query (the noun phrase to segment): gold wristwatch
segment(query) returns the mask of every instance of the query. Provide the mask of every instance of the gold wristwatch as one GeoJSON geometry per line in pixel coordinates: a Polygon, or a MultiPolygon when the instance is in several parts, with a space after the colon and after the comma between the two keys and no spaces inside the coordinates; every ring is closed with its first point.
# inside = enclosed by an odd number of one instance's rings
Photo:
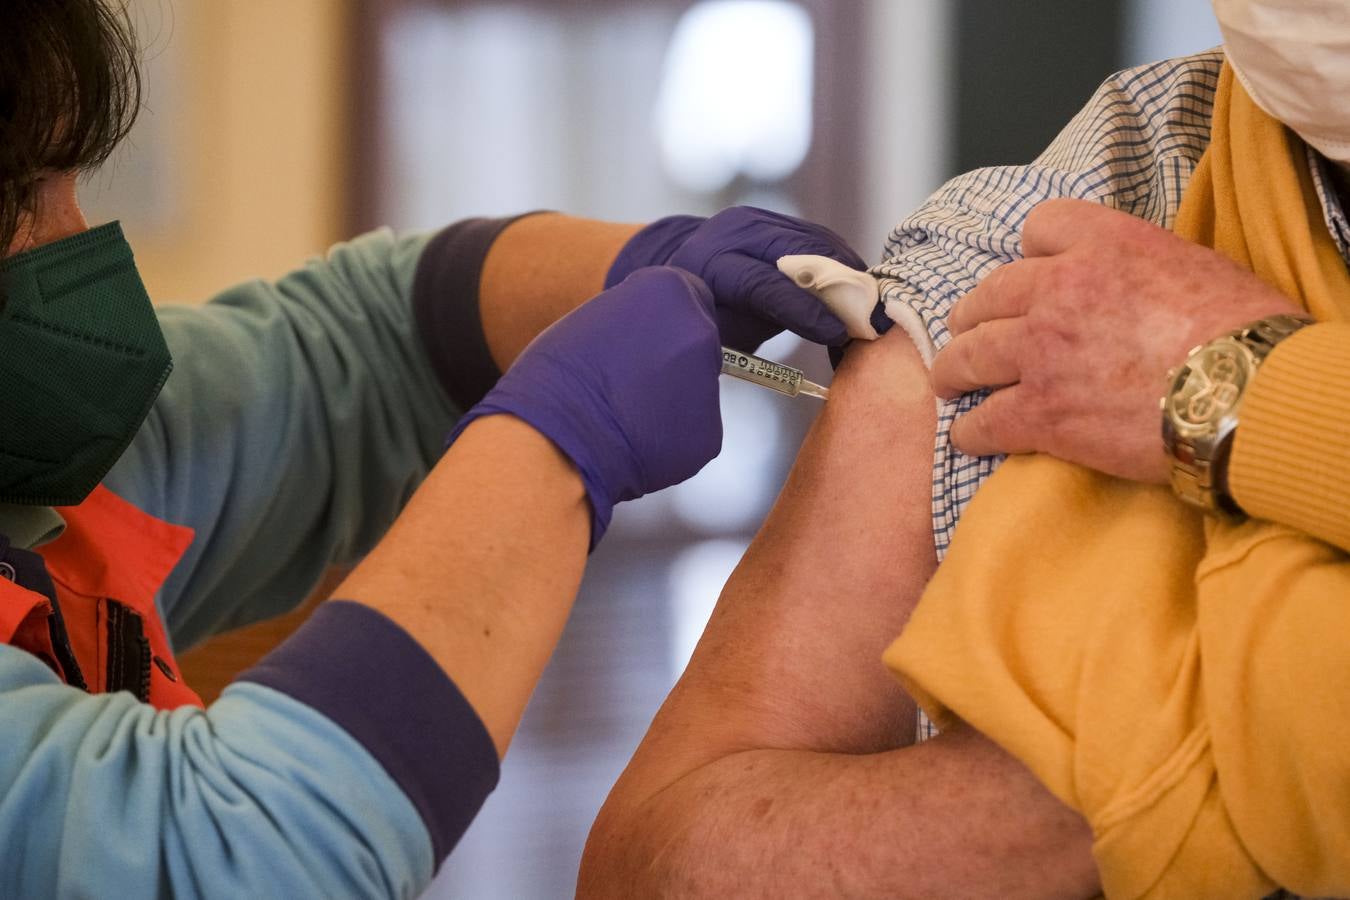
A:
{"type": "Polygon", "coordinates": [[[1164,445],[1171,460],[1171,485],[1181,499],[1211,514],[1242,518],[1244,514],[1227,489],[1227,466],[1237,426],[1242,396],[1252,376],[1276,345],[1314,320],[1304,315],[1277,315],[1260,320],[1193,349],[1183,364],[1169,373],[1167,391],[1162,400],[1162,430],[1164,445]]]}

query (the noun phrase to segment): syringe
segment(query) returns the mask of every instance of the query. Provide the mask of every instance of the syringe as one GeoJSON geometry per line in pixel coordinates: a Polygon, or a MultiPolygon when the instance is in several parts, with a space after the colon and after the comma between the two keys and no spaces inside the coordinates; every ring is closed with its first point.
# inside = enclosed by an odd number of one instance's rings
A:
{"type": "Polygon", "coordinates": [[[828,399],[828,389],[805,378],[804,373],[800,370],[724,346],[721,373],[776,391],[790,397],[805,395],[824,400],[828,399]]]}

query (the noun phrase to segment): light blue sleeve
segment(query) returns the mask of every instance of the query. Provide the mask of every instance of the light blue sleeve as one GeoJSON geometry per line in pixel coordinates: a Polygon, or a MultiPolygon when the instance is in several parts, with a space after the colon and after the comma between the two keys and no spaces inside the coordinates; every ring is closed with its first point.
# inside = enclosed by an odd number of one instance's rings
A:
{"type": "Polygon", "coordinates": [[[322,898],[416,897],[433,875],[432,842],[415,808],[387,773],[352,737],[321,714],[277,691],[250,682],[233,685],[210,709],[184,708],[165,713],[138,702],[128,693],[92,696],[63,684],[35,656],[0,645],[0,847],[0,897],[175,897],[322,898]]]}
{"type": "Polygon", "coordinates": [[[355,560],[375,545],[438,456],[456,413],[431,368],[415,326],[411,300],[413,277],[428,235],[398,237],[385,229],[334,247],[326,256],[275,282],[253,281],[224,292],[203,307],[162,307],[160,317],[176,368],[135,440],[105,482],[112,490],[151,514],[196,529],[193,544],[166,583],[159,601],[169,630],[178,646],[192,644],[215,632],[280,614],[300,603],[332,563],[355,560]]]}

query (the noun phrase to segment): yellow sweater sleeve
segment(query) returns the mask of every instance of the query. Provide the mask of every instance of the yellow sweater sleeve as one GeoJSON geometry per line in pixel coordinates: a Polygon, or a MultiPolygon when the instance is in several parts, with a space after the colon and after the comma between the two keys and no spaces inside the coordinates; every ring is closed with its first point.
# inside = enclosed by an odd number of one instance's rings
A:
{"type": "Polygon", "coordinates": [[[1330,322],[1307,327],[1280,344],[1263,363],[1244,400],[1229,473],[1229,488],[1238,502],[1251,516],[1283,523],[1350,552],[1350,323],[1330,322]]]}
{"type": "Polygon", "coordinates": [[[1213,521],[1206,524],[1208,550],[1196,573],[1196,637],[1201,656],[1205,721],[1225,808],[1243,842],[1267,873],[1283,886],[1307,896],[1350,896],[1350,739],[1350,655],[1345,647],[1350,633],[1350,559],[1343,552],[1290,527],[1255,521],[1234,525],[1213,521]]]}
{"type": "Polygon", "coordinates": [[[1215,100],[1210,147],[1192,179],[1176,223],[1177,234],[1214,248],[1306,307],[1321,321],[1286,340],[1267,358],[1245,397],[1229,475],[1234,497],[1254,517],[1240,524],[1202,518],[1161,487],[1129,484],[1043,456],[1013,457],[983,485],[963,516],[947,557],[886,660],[938,725],[964,719],[1026,763],[1050,790],[1089,819],[1104,890],[1110,898],[1262,897],[1277,884],[1307,896],[1350,896],[1350,517],[1350,272],[1328,232],[1303,143],[1252,103],[1225,65],[1215,100]]]}
{"type": "Polygon", "coordinates": [[[1005,464],[976,496],[957,530],[949,555],[886,661],[940,726],[964,719],[1026,763],[1057,796],[1086,816],[1095,831],[1094,851],[1108,897],[1262,896],[1277,884],[1314,896],[1350,896],[1350,669],[1350,561],[1342,551],[1291,528],[1256,519],[1237,525],[1209,521],[1177,502],[1167,489],[1128,484],[1045,457],[1017,457],[1005,464]]]}

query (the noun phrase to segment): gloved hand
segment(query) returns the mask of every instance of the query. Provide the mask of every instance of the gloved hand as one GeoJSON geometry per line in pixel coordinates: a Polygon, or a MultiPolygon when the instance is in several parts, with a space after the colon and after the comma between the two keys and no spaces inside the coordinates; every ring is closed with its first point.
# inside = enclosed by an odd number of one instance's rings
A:
{"type": "Polygon", "coordinates": [[[782,256],[800,254],[826,255],[856,269],[866,268],[862,260],[838,235],[826,228],[792,217],[752,207],[733,207],[706,219],[690,216],[674,216],[656,221],[635,235],[619,253],[606,279],[607,287],[619,283],[640,266],[672,265],[700,277],[714,293],[721,342],[738,350],[753,352],[762,342],[786,329],[816,343],[839,346],[849,339],[844,325],[822,303],[778,271],[775,263],[782,256]]]}
{"type": "Polygon", "coordinates": [[[699,279],[674,268],[642,269],[558,321],[535,338],[483,399],[465,414],[450,437],[450,444],[475,419],[494,414],[511,414],[525,421],[557,445],[579,470],[592,508],[592,550],[606,530],[615,504],[679,483],[695,474],[720,451],[722,436],[718,391],[721,360],[712,294],[699,279]]]}

